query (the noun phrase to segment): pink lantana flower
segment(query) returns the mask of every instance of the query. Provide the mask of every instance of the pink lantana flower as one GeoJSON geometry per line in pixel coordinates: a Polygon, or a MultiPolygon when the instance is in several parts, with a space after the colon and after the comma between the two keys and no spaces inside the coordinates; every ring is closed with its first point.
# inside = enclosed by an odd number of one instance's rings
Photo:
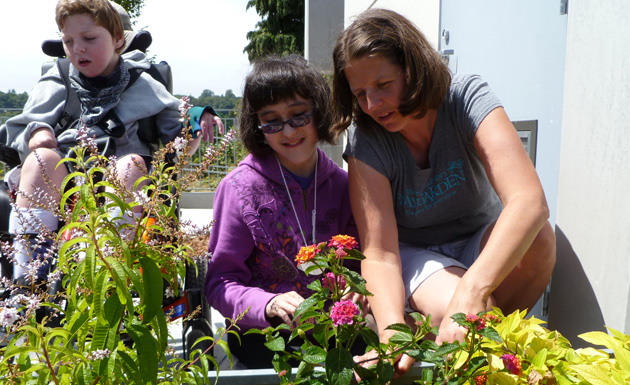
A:
{"type": "Polygon", "coordinates": [[[346,324],[351,325],[353,324],[353,317],[360,314],[360,310],[358,308],[356,304],[349,300],[344,300],[336,302],[332,307],[330,315],[334,325],[338,326],[346,324]]]}
{"type": "Polygon", "coordinates": [[[476,330],[479,331],[485,328],[486,327],[486,323],[485,319],[473,314],[467,314],[466,317],[466,321],[472,323],[477,326],[476,330]]]}
{"type": "Polygon", "coordinates": [[[334,290],[334,283],[336,282],[340,292],[344,290],[346,286],[346,282],[345,278],[341,275],[335,277],[335,273],[329,272],[322,278],[322,286],[325,288],[329,288],[331,292],[334,290]]]}
{"type": "Polygon", "coordinates": [[[351,250],[349,249],[354,249],[358,247],[358,243],[354,237],[346,235],[337,235],[333,236],[328,244],[328,246],[336,248],[336,249],[344,251],[346,249],[351,250]]]}
{"type": "Polygon", "coordinates": [[[515,375],[519,375],[522,374],[522,365],[520,359],[516,356],[512,354],[505,354],[500,357],[502,360],[505,366],[511,373],[515,375]]]}

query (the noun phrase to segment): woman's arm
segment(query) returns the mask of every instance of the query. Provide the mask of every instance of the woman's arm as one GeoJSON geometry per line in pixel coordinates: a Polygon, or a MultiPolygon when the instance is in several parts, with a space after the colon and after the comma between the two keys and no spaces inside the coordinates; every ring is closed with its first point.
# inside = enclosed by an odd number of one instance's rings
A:
{"type": "MultiPolygon", "coordinates": [[[[362,251],[366,257],[361,266],[363,276],[366,281],[367,289],[374,295],[369,297],[369,304],[377,324],[380,340],[386,343],[395,332],[384,328],[395,323],[405,323],[404,315],[405,293],[402,277],[401,264],[398,243],[398,234],[390,183],[386,177],[363,162],[353,157],[348,157],[349,187],[351,204],[356,223],[358,228],[362,251]]],[[[407,355],[403,355],[396,365],[397,374],[405,373],[415,361],[407,355]]],[[[355,361],[360,362],[367,366],[372,365],[376,355],[370,352],[363,356],[356,357],[355,361]]]]}
{"type": "MultiPolygon", "coordinates": [[[[496,108],[486,116],[479,126],[474,141],[475,147],[483,162],[488,178],[503,204],[504,208],[492,230],[477,260],[464,275],[458,285],[446,313],[451,315],[458,312],[471,313],[488,310],[492,294],[500,308],[506,306],[497,289],[520,262],[547,221],[549,212],[543,189],[533,165],[522,145],[521,141],[503,108],[496,108]]],[[[461,339],[464,334],[447,316],[440,326],[438,341],[461,339]]],[[[517,289],[527,291],[527,287],[517,289]]]]}
{"type": "Polygon", "coordinates": [[[389,336],[385,328],[391,324],[404,322],[404,310],[405,294],[401,272],[401,265],[398,248],[398,235],[390,184],[386,177],[363,162],[353,157],[348,158],[350,200],[358,229],[363,253],[366,257],[361,266],[362,274],[366,281],[368,290],[374,295],[369,298],[370,305],[375,317],[382,340],[386,341],[389,336]]]}

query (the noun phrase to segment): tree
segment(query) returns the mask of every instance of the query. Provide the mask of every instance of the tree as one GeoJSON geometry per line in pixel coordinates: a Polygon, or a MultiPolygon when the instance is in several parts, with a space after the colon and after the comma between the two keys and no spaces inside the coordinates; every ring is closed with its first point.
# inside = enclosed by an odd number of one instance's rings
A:
{"type": "Polygon", "coordinates": [[[250,43],[244,48],[243,52],[247,52],[250,63],[261,57],[273,54],[282,56],[287,55],[292,53],[303,54],[304,48],[304,0],[249,0],[246,9],[254,7],[262,19],[256,25],[257,29],[247,33],[247,38],[250,43]]]}
{"type": "Polygon", "coordinates": [[[138,17],[141,13],[141,9],[144,5],[144,0],[115,0],[115,2],[122,6],[126,10],[130,17],[132,21],[138,17]]]}

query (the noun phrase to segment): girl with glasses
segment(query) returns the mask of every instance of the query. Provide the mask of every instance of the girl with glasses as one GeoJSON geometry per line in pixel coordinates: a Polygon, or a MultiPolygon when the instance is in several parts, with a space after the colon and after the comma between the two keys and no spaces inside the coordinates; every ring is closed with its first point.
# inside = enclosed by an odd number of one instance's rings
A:
{"type": "MultiPolygon", "coordinates": [[[[205,288],[209,304],[226,317],[233,318],[250,308],[240,323],[241,344],[235,336],[229,335],[230,350],[247,368],[271,368],[273,353],[263,345],[264,337],[257,334],[242,335],[250,328],[263,328],[281,323],[291,324],[293,315],[298,305],[312,294],[306,285],[322,276],[305,274],[297,265],[295,258],[301,247],[325,241],[338,234],[357,236],[357,230],[351,213],[346,172],[317,147],[319,141],[332,143],[330,105],[330,91],[325,79],[302,58],[296,55],[287,57],[269,57],[256,63],[244,86],[240,124],[240,138],[250,153],[218,186],[214,202],[214,220],[209,247],[211,254],[205,288]]],[[[293,341],[297,348],[301,343],[293,341]]]]}

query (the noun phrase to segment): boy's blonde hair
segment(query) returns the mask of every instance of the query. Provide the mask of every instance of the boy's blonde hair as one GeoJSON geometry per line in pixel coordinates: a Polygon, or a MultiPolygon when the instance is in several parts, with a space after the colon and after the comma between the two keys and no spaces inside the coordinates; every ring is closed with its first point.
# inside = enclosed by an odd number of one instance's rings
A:
{"type": "MultiPolygon", "coordinates": [[[[60,30],[64,29],[66,17],[75,15],[84,14],[91,16],[96,24],[108,30],[112,37],[119,38],[124,38],[124,34],[122,22],[120,14],[108,0],[61,0],[57,3],[56,10],[56,22],[60,30]]],[[[124,43],[116,52],[120,54],[126,45],[124,43]]]]}

